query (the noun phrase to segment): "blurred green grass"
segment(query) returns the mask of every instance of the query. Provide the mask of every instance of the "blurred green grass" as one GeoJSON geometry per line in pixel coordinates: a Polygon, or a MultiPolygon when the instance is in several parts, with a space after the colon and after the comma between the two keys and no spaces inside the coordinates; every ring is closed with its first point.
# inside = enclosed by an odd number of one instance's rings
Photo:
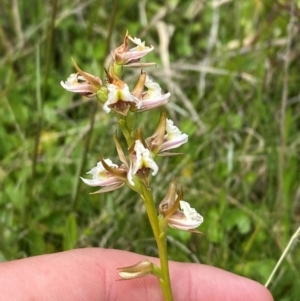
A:
{"type": "MultiPolygon", "coordinates": [[[[157,67],[146,71],[165,89],[172,93],[171,102],[167,107],[169,115],[189,137],[189,143],[181,148],[184,156],[160,159],[161,172],[152,180],[157,203],[163,198],[169,181],[175,174],[184,190],[185,197],[204,217],[202,236],[169,230],[169,255],[172,260],[200,262],[220,267],[265,283],[288,241],[300,222],[299,174],[299,58],[300,54],[299,31],[300,8],[298,2],[291,14],[291,1],[261,1],[257,0],[207,1],[192,0],[182,1],[67,1],[3,1],[0,5],[0,169],[0,260],[6,260],[59,251],[77,247],[95,246],[123,249],[156,256],[157,251],[150,227],[145,221],[145,212],[141,201],[126,188],[102,195],[89,195],[90,187],[85,187],[78,178],[93,167],[101,156],[113,159],[117,157],[112,137],[117,127],[113,118],[105,113],[96,102],[64,91],[58,83],[74,71],[71,61],[73,56],[83,70],[103,77],[103,67],[107,65],[110,50],[120,44],[126,30],[155,46],[156,50],[146,59],[157,62],[157,67]]],[[[277,300],[298,300],[300,283],[299,269],[300,259],[299,245],[295,244],[269,287],[277,300]]],[[[158,113],[142,113],[138,120],[149,136],[155,128],[158,113]]],[[[135,83],[137,71],[128,71],[125,78],[131,86],[135,83]]]]}

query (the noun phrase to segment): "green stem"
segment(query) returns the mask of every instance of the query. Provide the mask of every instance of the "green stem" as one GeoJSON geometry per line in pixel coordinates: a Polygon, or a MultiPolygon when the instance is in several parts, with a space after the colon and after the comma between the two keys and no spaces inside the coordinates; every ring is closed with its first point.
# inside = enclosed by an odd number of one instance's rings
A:
{"type": "MultiPolygon", "coordinates": [[[[169,271],[167,252],[167,247],[166,234],[160,226],[158,216],[155,205],[152,192],[150,188],[146,187],[142,181],[138,181],[133,189],[139,193],[144,201],[149,220],[152,228],[157,245],[159,254],[161,274],[159,278],[160,284],[163,294],[165,301],[173,301],[174,299],[172,294],[169,271]]],[[[117,119],[128,146],[130,148],[134,142],[135,138],[135,114],[130,112],[127,116],[116,114],[117,119]]]]}
{"type": "Polygon", "coordinates": [[[134,140],[135,132],[135,114],[129,111],[126,117],[120,114],[116,114],[117,119],[124,137],[125,137],[128,148],[130,148],[132,145],[135,139],[134,140]]]}
{"type": "Polygon", "coordinates": [[[148,216],[155,238],[158,247],[160,263],[161,272],[162,276],[160,279],[160,284],[164,297],[165,301],[174,301],[171,287],[168,262],[167,251],[167,245],[166,236],[165,232],[162,232],[159,225],[159,222],[151,189],[148,188],[143,185],[143,194],[141,195],[145,203],[146,208],[148,216]]]}

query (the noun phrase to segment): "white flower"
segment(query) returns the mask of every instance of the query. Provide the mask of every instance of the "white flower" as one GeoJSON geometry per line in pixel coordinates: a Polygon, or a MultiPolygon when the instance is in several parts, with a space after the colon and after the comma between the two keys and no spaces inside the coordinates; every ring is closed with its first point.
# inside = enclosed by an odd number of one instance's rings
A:
{"type": "Polygon", "coordinates": [[[145,148],[141,141],[136,139],[134,149],[135,154],[132,158],[127,176],[127,178],[130,184],[134,186],[133,177],[138,171],[144,168],[152,169],[152,176],[156,175],[159,169],[157,165],[154,160],[153,160],[150,152],[149,149],[145,148]]]}
{"type": "Polygon", "coordinates": [[[105,192],[117,189],[123,185],[125,181],[125,172],[124,170],[124,175],[123,179],[120,175],[120,171],[123,172],[123,171],[119,166],[115,164],[109,159],[104,159],[104,162],[111,168],[116,170],[116,174],[110,172],[103,166],[102,162],[98,162],[96,167],[92,168],[87,174],[91,174],[93,178],[91,179],[86,179],[81,177],[84,183],[88,185],[93,187],[98,186],[102,186],[107,187],[104,189],[96,192],[105,192]],[[117,175],[118,171],[119,169],[119,175],[117,175]]]}
{"type": "Polygon", "coordinates": [[[170,217],[168,217],[167,221],[169,225],[170,226],[174,228],[187,231],[192,230],[200,226],[203,221],[203,217],[193,208],[189,205],[189,203],[182,200],[180,202],[180,209],[182,210],[178,210],[170,217]]]}
{"type": "MultiPolygon", "coordinates": [[[[108,113],[110,112],[112,107],[117,107],[119,102],[119,105],[123,107],[124,102],[125,103],[130,104],[128,103],[133,103],[138,109],[140,106],[140,102],[135,99],[130,92],[128,85],[126,84],[121,88],[120,88],[113,84],[109,84],[107,88],[108,88],[108,98],[106,102],[104,103],[103,107],[104,111],[108,113]]],[[[130,106],[129,104],[128,108],[128,110],[130,106]]]]}
{"type": "Polygon", "coordinates": [[[68,77],[67,81],[61,81],[61,84],[63,88],[71,92],[79,93],[85,96],[90,97],[94,96],[99,89],[100,91],[102,84],[102,82],[100,78],[88,73],[81,70],[78,66],[74,60],[73,61],[74,65],[77,71],[77,74],[73,73],[68,77]]]}
{"type": "Polygon", "coordinates": [[[113,58],[117,63],[118,64],[127,66],[134,65],[144,56],[153,50],[155,48],[152,46],[145,46],[145,42],[143,42],[138,38],[133,38],[127,33],[126,33],[123,44],[118,47],[113,51],[112,52],[112,56],[113,58]],[[136,45],[136,46],[130,49],[129,50],[128,44],[128,40],[129,40],[136,45]]]}
{"type": "Polygon", "coordinates": [[[188,135],[184,133],[183,133],[175,126],[173,121],[167,118],[166,123],[166,131],[168,133],[164,136],[164,140],[161,146],[160,151],[161,152],[179,147],[180,146],[188,141],[188,135]]]}
{"type": "Polygon", "coordinates": [[[164,105],[168,103],[170,95],[171,95],[169,92],[165,94],[161,94],[161,88],[158,83],[154,82],[147,76],[146,75],[145,85],[148,89],[147,91],[143,93],[141,101],[141,107],[137,110],[140,112],[145,111],[164,105]]]}
{"type": "Polygon", "coordinates": [[[92,94],[94,95],[96,91],[97,91],[95,87],[90,84],[89,82],[84,79],[84,77],[78,74],[73,74],[75,73],[71,74],[65,82],[63,81],[61,81],[61,86],[68,91],[82,94],[86,95],[87,94],[92,94]]]}

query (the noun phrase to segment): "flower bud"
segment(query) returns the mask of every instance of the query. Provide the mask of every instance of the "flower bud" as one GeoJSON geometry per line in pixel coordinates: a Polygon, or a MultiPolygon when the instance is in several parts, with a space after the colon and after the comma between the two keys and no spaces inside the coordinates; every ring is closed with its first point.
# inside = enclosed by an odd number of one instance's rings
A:
{"type": "Polygon", "coordinates": [[[143,260],[138,263],[132,266],[125,267],[121,268],[118,268],[118,272],[121,278],[128,280],[131,279],[142,277],[152,274],[154,269],[154,264],[147,260],[143,260]]]}

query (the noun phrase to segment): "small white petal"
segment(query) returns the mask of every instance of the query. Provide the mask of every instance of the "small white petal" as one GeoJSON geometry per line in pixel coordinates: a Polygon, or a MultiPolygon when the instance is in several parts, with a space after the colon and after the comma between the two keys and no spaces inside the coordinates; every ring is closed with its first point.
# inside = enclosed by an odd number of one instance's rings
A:
{"type": "Polygon", "coordinates": [[[180,202],[180,207],[184,214],[187,219],[187,220],[192,221],[199,222],[199,226],[203,221],[203,217],[193,208],[192,209],[189,203],[182,200],[180,202]]]}
{"type": "Polygon", "coordinates": [[[139,46],[140,46],[140,45],[145,47],[145,42],[142,42],[141,39],[134,37],[136,38],[133,38],[130,36],[127,37],[135,44],[139,46]]]}
{"type": "Polygon", "coordinates": [[[166,93],[166,94],[158,96],[159,97],[151,99],[153,98],[144,99],[141,101],[141,105],[138,111],[141,112],[156,108],[160,106],[162,106],[168,103],[169,101],[170,93],[166,93]]]}
{"type": "Polygon", "coordinates": [[[133,181],[133,174],[134,176],[133,171],[133,164],[131,161],[130,165],[127,175],[127,179],[129,183],[133,186],[135,186],[134,182],[133,181]]]}
{"type": "Polygon", "coordinates": [[[167,119],[166,122],[166,131],[167,133],[166,138],[168,138],[168,140],[174,139],[175,138],[181,135],[181,131],[175,126],[173,121],[171,119],[167,119]]]}
{"type": "Polygon", "coordinates": [[[147,76],[146,75],[145,85],[148,89],[148,91],[144,94],[143,99],[153,99],[161,96],[161,88],[158,83],[157,83],[152,80],[147,76]]]}
{"type": "Polygon", "coordinates": [[[136,38],[133,38],[129,36],[128,35],[129,40],[133,43],[137,45],[136,47],[129,49],[129,52],[135,52],[135,51],[139,52],[148,51],[144,53],[146,54],[154,49],[154,47],[152,46],[148,47],[150,46],[145,46],[145,42],[142,42],[141,39],[134,37],[136,38]]]}
{"type": "Polygon", "coordinates": [[[101,179],[86,179],[81,177],[82,181],[86,184],[93,187],[100,186],[110,186],[122,183],[124,182],[120,179],[115,177],[109,177],[105,179],[99,180],[101,179]]]}
{"type": "MultiPolygon", "coordinates": [[[[93,175],[93,179],[100,179],[108,177],[106,176],[108,172],[103,166],[102,162],[98,162],[96,167],[92,168],[87,174],[91,174],[93,175]]],[[[118,168],[118,165],[114,164],[109,158],[105,159],[104,158],[105,163],[111,167],[116,168],[118,168]]]]}

